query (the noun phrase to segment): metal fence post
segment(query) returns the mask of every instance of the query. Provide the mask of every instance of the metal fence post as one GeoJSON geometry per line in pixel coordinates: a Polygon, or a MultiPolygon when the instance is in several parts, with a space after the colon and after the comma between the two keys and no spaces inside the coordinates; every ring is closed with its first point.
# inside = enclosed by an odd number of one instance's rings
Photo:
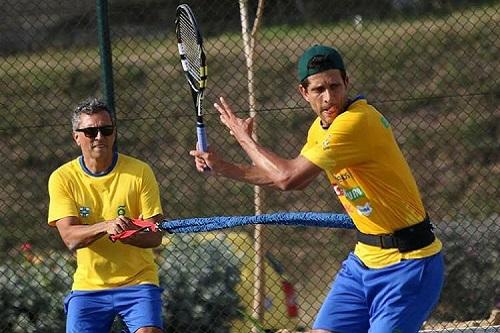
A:
{"type": "Polygon", "coordinates": [[[115,112],[114,101],[113,72],[112,74],[112,54],[110,42],[109,29],[108,4],[108,0],[96,0],[97,24],[100,54],[101,66],[101,73],[102,93],[106,100],[107,105],[111,108],[114,118],[116,118],[115,112]]]}

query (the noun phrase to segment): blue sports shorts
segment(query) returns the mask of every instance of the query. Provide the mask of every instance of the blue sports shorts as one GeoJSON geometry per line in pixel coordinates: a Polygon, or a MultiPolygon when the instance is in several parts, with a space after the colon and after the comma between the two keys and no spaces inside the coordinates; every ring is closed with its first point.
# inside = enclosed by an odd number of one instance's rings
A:
{"type": "Polygon", "coordinates": [[[66,326],[66,333],[108,333],[112,326],[114,320],[117,315],[121,317],[127,326],[129,331],[133,333],[142,327],[152,326],[163,329],[162,312],[162,305],[161,296],[163,289],[154,285],[149,284],[139,285],[111,289],[92,291],[72,291],[66,297],[64,302],[65,310],[67,315],[66,326]]]}
{"type": "Polygon", "coordinates": [[[358,257],[351,253],[343,263],[321,308],[314,323],[313,328],[326,330],[339,333],[417,333],[438,302],[444,280],[444,261],[441,252],[428,258],[407,260],[379,269],[371,269],[364,265],[358,257]]]}

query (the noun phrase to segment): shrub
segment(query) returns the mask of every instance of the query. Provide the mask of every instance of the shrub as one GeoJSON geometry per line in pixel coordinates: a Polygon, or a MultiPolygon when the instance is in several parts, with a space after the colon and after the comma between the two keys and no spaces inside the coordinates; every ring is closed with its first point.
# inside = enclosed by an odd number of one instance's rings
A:
{"type": "MultiPolygon", "coordinates": [[[[227,333],[232,320],[240,317],[240,298],[235,289],[240,280],[240,261],[224,239],[200,240],[194,236],[174,236],[170,244],[160,250],[159,263],[161,285],[164,289],[164,315],[166,332],[174,333],[181,332],[227,333]]],[[[43,255],[35,254],[29,244],[24,244],[21,249],[13,249],[5,262],[0,267],[0,332],[31,333],[65,333],[65,315],[63,307],[63,300],[70,290],[75,263],[74,258],[65,251],[61,252],[51,251],[43,255]]],[[[126,327],[118,317],[113,326],[111,333],[121,332],[126,327]]]]}
{"type": "Polygon", "coordinates": [[[442,294],[440,303],[434,314],[434,318],[447,321],[456,320],[462,321],[484,319],[488,318],[495,303],[495,297],[500,294],[500,277],[497,264],[500,253],[499,247],[500,239],[499,227],[495,217],[484,221],[463,221],[459,223],[448,223],[439,236],[443,242],[446,267],[445,283],[442,294]]]}
{"type": "Polygon", "coordinates": [[[71,258],[58,252],[50,252],[43,256],[34,254],[31,250],[29,244],[24,244],[21,252],[14,250],[9,258],[0,267],[0,319],[1,317],[0,332],[51,333],[65,332],[65,316],[63,306],[63,300],[71,287],[73,266],[74,262],[71,258]]]}
{"type": "Polygon", "coordinates": [[[172,236],[171,243],[163,249],[161,254],[160,271],[161,285],[164,289],[165,319],[166,332],[173,333],[189,332],[218,333],[229,332],[231,321],[241,316],[240,298],[235,289],[240,280],[240,262],[236,254],[231,251],[230,246],[223,237],[209,240],[202,240],[198,237],[189,235],[172,236]]]}

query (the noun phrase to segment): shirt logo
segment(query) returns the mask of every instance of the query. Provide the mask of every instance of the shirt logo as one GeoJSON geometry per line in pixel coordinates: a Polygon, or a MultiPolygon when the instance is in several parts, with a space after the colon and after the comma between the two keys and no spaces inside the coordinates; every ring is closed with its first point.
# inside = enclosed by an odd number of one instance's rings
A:
{"type": "Polygon", "coordinates": [[[351,175],[350,174],[346,172],[346,173],[339,174],[335,175],[335,177],[339,183],[341,183],[351,178],[351,175]]]}
{"type": "Polygon", "coordinates": [[[361,188],[359,187],[354,187],[356,188],[347,189],[345,192],[345,194],[346,198],[352,201],[356,200],[360,198],[365,197],[365,195],[361,188]]]}
{"type": "Polygon", "coordinates": [[[90,214],[90,208],[86,207],[80,207],[79,210],[79,215],[82,217],[88,217],[90,214]]]}
{"type": "Polygon", "coordinates": [[[337,196],[341,196],[344,195],[344,191],[340,186],[336,185],[334,185],[333,188],[337,196]]]}
{"type": "Polygon", "coordinates": [[[119,216],[125,216],[126,214],[126,208],[125,210],[126,206],[124,205],[120,205],[119,207],[118,205],[117,214],[119,216]]]}
{"type": "Polygon", "coordinates": [[[365,216],[370,216],[373,210],[369,202],[368,201],[365,205],[361,206],[356,206],[358,214],[365,216]]]}
{"type": "Polygon", "coordinates": [[[332,134],[328,134],[326,138],[325,139],[322,144],[322,148],[324,151],[330,149],[330,142],[332,138],[332,134]]]}

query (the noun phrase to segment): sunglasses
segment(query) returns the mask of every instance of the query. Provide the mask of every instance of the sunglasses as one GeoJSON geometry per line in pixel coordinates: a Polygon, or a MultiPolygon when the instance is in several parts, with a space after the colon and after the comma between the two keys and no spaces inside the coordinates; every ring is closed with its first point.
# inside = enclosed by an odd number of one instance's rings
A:
{"type": "Polygon", "coordinates": [[[78,129],[74,130],[77,132],[82,132],[88,138],[93,138],[97,137],[98,133],[100,132],[102,136],[108,136],[112,135],[114,130],[114,126],[112,125],[107,125],[109,126],[95,127],[90,127],[78,129]]]}

